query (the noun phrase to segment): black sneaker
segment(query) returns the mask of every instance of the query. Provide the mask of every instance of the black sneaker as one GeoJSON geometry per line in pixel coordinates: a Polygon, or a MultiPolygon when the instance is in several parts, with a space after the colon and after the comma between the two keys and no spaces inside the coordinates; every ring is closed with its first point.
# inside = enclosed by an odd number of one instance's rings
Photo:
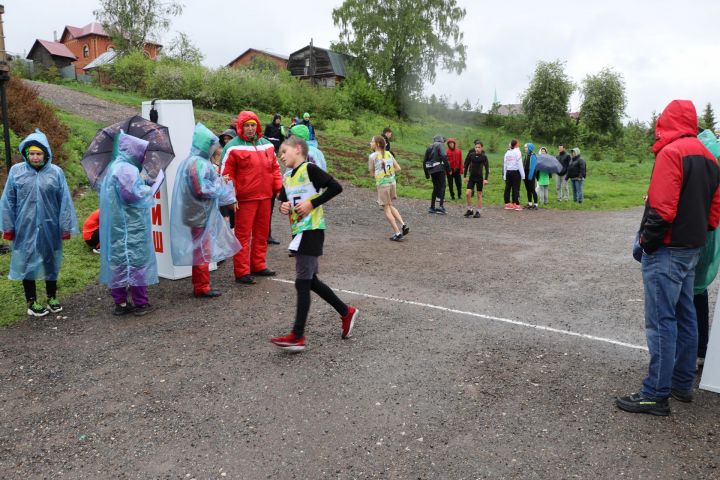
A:
{"type": "Polygon", "coordinates": [[[64,309],[63,308],[60,302],[54,297],[50,297],[47,301],[47,308],[50,312],[54,313],[58,313],[62,311],[64,309]]]}
{"type": "Polygon", "coordinates": [[[435,214],[437,211],[437,209],[433,207],[431,207],[428,209],[428,213],[431,214],[435,214]]]}
{"type": "Polygon", "coordinates": [[[29,301],[28,304],[27,314],[31,316],[38,317],[42,317],[48,314],[49,312],[45,306],[36,301],[29,301]]]}
{"type": "Polygon", "coordinates": [[[199,298],[213,298],[221,296],[221,292],[220,292],[216,290],[210,290],[206,292],[197,293],[193,293],[194,297],[199,298]]]}
{"type": "Polygon", "coordinates": [[[129,314],[133,312],[135,308],[132,303],[127,303],[123,304],[115,304],[115,307],[113,311],[113,315],[118,316],[129,314]]]}
{"type": "Polygon", "coordinates": [[[481,218],[481,215],[479,211],[476,211],[474,215],[473,214],[473,218],[481,218]]]}
{"type": "Polygon", "coordinates": [[[473,211],[470,209],[469,209],[465,212],[464,217],[467,218],[468,218],[472,216],[473,215],[473,211]]]}
{"type": "Polygon", "coordinates": [[[249,275],[244,275],[235,279],[236,283],[238,283],[248,285],[256,284],[256,280],[253,276],[248,274],[249,275]]]}
{"type": "Polygon", "coordinates": [[[156,310],[156,307],[152,305],[148,304],[140,306],[138,306],[134,307],[133,314],[136,316],[143,316],[152,312],[156,310]]]}
{"type": "Polygon", "coordinates": [[[260,271],[251,272],[252,275],[261,276],[275,276],[276,272],[271,270],[267,268],[264,269],[260,271]]]}
{"type": "Polygon", "coordinates": [[[403,234],[401,233],[397,233],[390,237],[391,242],[392,241],[396,241],[397,242],[402,241],[403,237],[403,234]]]}
{"type": "Polygon", "coordinates": [[[628,396],[617,398],[615,403],[617,407],[625,411],[635,413],[647,413],[659,416],[666,416],[670,415],[670,407],[667,399],[657,400],[651,400],[644,397],[640,393],[635,393],[628,396]]]}
{"type": "Polygon", "coordinates": [[[405,224],[403,225],[402,226],[402,232],[403,236],[406,236],[410,231],[409,225],[405,224]]]}
{"type": "Polygon", "coordinates": [[[447,213],[446,210],[443,205],[443,207],[436,208],[436,209],[435,213],[438,214],[445,215],[447,213]]]}
{"type": "Polygon", "coordinates": [[[268,237],[267,242],[267,244],[272,245],[279,245],[280,243],[280,242],[276,240],[272,237],[268,237]]]}
{"type": "Polygon", "coordinates": [[[694,398],[692,390],[688,391],[682,391],[674,389],[671,389],[671,397],[676,400],[681,402],[688,403],[692,403],[694,398]]]}

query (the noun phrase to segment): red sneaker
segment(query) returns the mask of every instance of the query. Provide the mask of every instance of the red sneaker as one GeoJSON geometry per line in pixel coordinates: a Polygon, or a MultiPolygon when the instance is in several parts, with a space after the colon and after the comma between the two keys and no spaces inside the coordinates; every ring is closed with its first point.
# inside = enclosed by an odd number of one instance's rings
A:
{"type": "Polygon", "coordinates": [[[523,207],[519,204],[515,204],[514,209],[516,211],[522,211],[523,209],[523,207]]]}
{"type": "Polygon", "coordinates": [[[351,336],[351,332],[353,328],[356,319],[359,313],[358,309],[352,306],[348,306],[348,313],[344,316],[341,317],[342,323],[342,338],[345,339],[351,336]]]}
{"type": "Polygon", "coordinates": [[[514,208],[514,204],[512,203],[507,203],[504,205],[504,209],[509,210],[513,210],[514,208]]]}
{"type": "Polygon", "coordinates": [[[301,351],[305,349],[305,337],[303,336],[298,339],[296,338],[295,334],[291,332],[287,335],[274,338],[270,339],[272,343],[281,348],[293,352],[297,352],[301,351]]]}

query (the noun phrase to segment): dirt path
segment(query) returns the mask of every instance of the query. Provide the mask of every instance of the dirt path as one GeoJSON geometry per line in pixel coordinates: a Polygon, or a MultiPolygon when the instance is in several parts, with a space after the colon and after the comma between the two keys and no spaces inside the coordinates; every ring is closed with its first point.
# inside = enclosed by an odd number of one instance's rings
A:
{"type": "Polygon", "coordinates": [[[160,310],[145,318],[115,318],[110,313],[111,301],[104,287],[94,285],[68,301],[63,316],[25,322],[0,332],[0,466],[3,478],[316,478],[419,478],[423,479],[530,478],[717,478],[720,461],[720,395],[698,390],[694,404],[672,403],[673,415],[666,418],[627,414],[614,409],[613,397],[637,390],[648,365],[645,351],[596,339],[568,335],[562,330],[644,346],[642,289],[639,268],[628,252],[641,213],[638,209],[607,213],[486,209],[482,219],[463,219],[460,205],[453,205],[448,216],[427,215],[425,202],[402,199],[397,205],[413,230],[403,243],[388,242],[390,233],[370,191],[348,188],[327,207],[328,229],[325,255],[321,260],[321,277],[362,312],[352,338],[342,342],[337,315],[314,296],[307,332],[308,350],[297,356],[277,351],[267,340],[290,329],[294,309],[293,264],[285,249],[289,240],[286,220],[274,216],[273,233],[284,245],[269,249],[268,263],[279,275],[250,287],[234,284],[231,265],[223,264],[211,277],[224,296],[210,302],[191,298],[189,280],[163,281],[149,290],[160,310]],[[551,332],[505,321],[517,321],[557,329],[551,332]]]}
{"type": "Polygon", "coordinates": [[[133,115],[138,115],[141,107],[133,108],[121,105],[94,97],[91,95],[69,89],[62,86],[41,82],[25,80],[26,83],[37,89],[40,96],[46,100],[52,103],[58,108],[77,115],[105,124],[110,124],[118,122],[133,115]]]}

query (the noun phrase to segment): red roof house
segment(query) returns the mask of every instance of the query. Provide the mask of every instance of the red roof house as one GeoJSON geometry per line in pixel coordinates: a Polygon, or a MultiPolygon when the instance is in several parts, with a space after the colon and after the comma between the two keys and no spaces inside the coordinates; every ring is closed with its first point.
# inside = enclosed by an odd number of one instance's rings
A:
{"type": "Polygon", "coordinates": [[[45,40],[36,40],[26,58],[33,60],[35,64],[41,65],[47,69],[54,65],[59,69],[65,68],[73,63],[77,58],[69,48],[61,43],[45,40]]]}

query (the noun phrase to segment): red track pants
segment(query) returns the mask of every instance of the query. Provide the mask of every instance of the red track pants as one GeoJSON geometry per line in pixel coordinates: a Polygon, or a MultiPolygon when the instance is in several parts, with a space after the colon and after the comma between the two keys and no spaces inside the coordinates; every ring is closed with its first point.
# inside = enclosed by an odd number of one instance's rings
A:
{"type": "MultiPolygon", "coordinates": [[[[209,239],[205,238],[205,244],[202,248],[196,248],[193,253],[193,263],[197,263],[192,268],[192,277],[193,293],[197,295],[205,293],[211,289],[210,286],[209,263],[198,263],[204,259],[202,254],[210,251],[209,244],[208,246],[209,239]]],[[[191,233],[194,245],[196,244],[205,232],[205,228],[191,228],[191,233]]]]}
{"type": "Polygon", "coordinates": [[[271,213],[271,198],[260,200],[238,202],[235,214],[235,234],[242,246],[242,250],[233,257],[234,268],[234,274],[236,278],[258,271],[264,270],[266,266],[267,240],[269,232],[271,213]]]}

